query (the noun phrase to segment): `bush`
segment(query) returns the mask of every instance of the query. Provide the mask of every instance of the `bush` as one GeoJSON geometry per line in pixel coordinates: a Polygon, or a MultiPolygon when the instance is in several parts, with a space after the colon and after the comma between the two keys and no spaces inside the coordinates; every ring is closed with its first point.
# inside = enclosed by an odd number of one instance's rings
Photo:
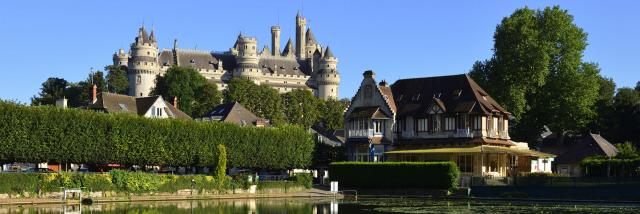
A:
{"type": "Polygon", "coordinates": [[[639,168],[640,170],[640,158],[624,159],[620,159],[616,158],[610,159],[607,157],[593,157],[584,159],[581,163],[581,166],[584,167],[585,173],[586,176],[599,177],[606,177],[609,172],[612,176],[621,177],[627,177],[640,176],[639,168]]]}
{"type": "Polygon", "coordinates": [[[24,192],[35,192],[37,188],[37,184],[39,179],[38,174],[30,173],[0,173],[0,193],[7,193],[20,194],[24,192]]]}
{"type": "Polygon", "coordinates": [[[294,182],[290,181],[260,181],[257,186],[258,190],[273,189],[281,189],[285,191],[286,192],[293,188],[305,188],[305,186],[299,183],[294,182]]]}
{"type": "Polygon", "coordinates": [[[294,168],[305,168],[311,164],[314,145],[311,135],[303,127],[286,125],[271,128],[243,127],[231,123],[201,122],[172,119],[161,120],[151,119],[129,114],[108,114],[78,109],[63,109],[51,106],[43,106],[29,107],[0,100],[0,163],[19,162],[35,163],[54,162],[102,164],[115,163],[130,165],[154,165],[216,167],[217,145],[225,145],[228,167],[281,169],[294,168]]]}
{"type": "Polygon", "coordinates": [[[307,189],[308,189],[312,188],[313,182],[313,178],[312,174],[308,173],[298,173],[296,174],[290,178],[290,180],[301,186],[303,186],[307,189]]]}
{"type": "Polygon", "coordinates": [[[338,181],[340,186],[344,187],[377,188],[422,188],[445,189],[456,187],[458,182],[459,175],[459,171],[455,163],[451,162],[336,162],[329,165],[329,174],[331,181],[338,181]]]}

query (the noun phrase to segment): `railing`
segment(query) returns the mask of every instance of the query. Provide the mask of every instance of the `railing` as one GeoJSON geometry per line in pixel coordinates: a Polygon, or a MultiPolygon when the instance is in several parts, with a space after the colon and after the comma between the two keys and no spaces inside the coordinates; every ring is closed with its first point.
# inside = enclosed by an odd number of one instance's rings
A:
{"type": "Polygon", "coordinates": [[[353,138],[364,137],[362,138],[370,137],[374,135],[374,130],[372,129],[357,129],[355,130],[348,130],[348,136],[349,138],[353,138]]]}
{"type": "Polygon", "coordinates": [[[455,134],[454,137],[463,138],[472,138],[473,136],[469,128],[466,128],[462,129],[457,129],[455,134]]]}

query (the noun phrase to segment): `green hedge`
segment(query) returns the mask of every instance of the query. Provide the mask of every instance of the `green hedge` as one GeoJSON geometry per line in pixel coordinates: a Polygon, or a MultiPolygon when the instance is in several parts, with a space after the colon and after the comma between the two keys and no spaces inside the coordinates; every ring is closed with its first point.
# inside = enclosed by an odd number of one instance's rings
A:
{"type": "Polygon", "coordinates": [[[627,177],[640,176],[640,158],[626,159],[618,159],[616,158],[610,159],[607,157],[591,157],[585,159],[581,162],[581,166],[584,168],[586,176],[601,177],[608,177],[607,172],[611,173],[611,176],[623,177],[627,177]]]}
{"type": "Polygon", "coordinates": [[[228,123],[202,122],[168,119],[150,119],[128,114],[109,114],[77,109],[63,109],[50,106],[29,107],[0,100],[0,163],[17,162],[39,163],[44,162],[92,163],[100,164],[115,163],[137,165],[202,166],[216,166],[217,145],[222,144],[226,146],[229,167],[282,169],[289,168],[303,168],[310,165],[314,148],[314,144],[311,135],[302,127],[285,125],[271,128],[242,127],[228,123]]]}
{"type": "Polygon", "coordinates": [[[238,187],[237,181],[228,182],[217,179],[212,176],[200,175],[182,175],[160,174],[137,172],[132,172],[121,170],[114,170],[108,173],[0,173],[0,193],[9,193],[20,194],[26,192],[35,193],[38,189],[42,192],[59,192],[61,187],[70,188],[77,188],[84,187],[88,191],[109,191],[135,193],[152,192],[168,192],[173,193],[179,190],[192,188],[192,181],[194,181],[194,188],[200,190],[226,190],[238,187]]]}
{"type": "Polygon", "coordinates": [[[456,187],[458,182],[459,174],[458,167],[452,162],[336,162],[329,165],[329,174],[331,181],[338,181],[340,186],[346,188],[422,188],[445,189],[456,187]]]}

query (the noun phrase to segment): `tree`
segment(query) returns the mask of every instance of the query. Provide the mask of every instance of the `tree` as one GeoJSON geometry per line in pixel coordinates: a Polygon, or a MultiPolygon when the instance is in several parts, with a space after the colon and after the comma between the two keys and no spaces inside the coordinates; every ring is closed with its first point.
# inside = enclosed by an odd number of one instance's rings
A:
{"type": "Polygon", "coordinates": [[[218,144],[217,147],[217,161],[215,174],[215,178],[220,180],[219,184],[222,185],[225,183],[226,179],[227,158],[227,154],[225,145],[223,144],[218,144]]]}
{"type": "Polygon", "coordinates": [[[323,126],[329,130],[335,130],[342,129],[344,125],[344,111],[348,106],[350,101],[347,99],[338,100],[332,99],[326,100],[319,100],[318,106],[320,115],[319,119],[323,126]]]}
{"type": "Polygon", "coordinates": [[[282,98],[279,94],[277,90],[265,85],[257,85],[248,79],[238,78],[234,78],[230,80],[224,96],[224,102],[238,102],[250,111],[260,117],[270,120],[271,124],[281,124],[286,122],[282,98]]]}
{"type": "Polygon", "coordinates": [[[566,11],[556,6],[546,8],[542,10],[532,10],[526,7],[515,11],[511,16],[504,18],[496,28],[494,36],[494,54],[492,58],[483,62],[476,62],[470,73],[495,99],[516,117],[516,126],[512,137],[524,140],[530,140],[536,137],[542,127],[547,124],[555,132],[576,131],[583,131],[596,114],[592,108],[598,96],[599,72],[598,64],[582,62],[582,58],[586,45],[587,34],[580,28],[573,23],[573,17],[566,11]]]}
{"type": "Polygon", "coordinates": [[[49,77],[42,85],[41,90],[38,95],[31,98],[32,105],[55,105],[55,101],[64,97],[65,96],[64,92],[69,83],[65,79],[54,77],[49,77]]]}
{"type": "Polygon", "coordinates": [[[632,143],[628,141],[624,142],[626,143],[620,143],[615,145],[615,146],[618,150],[618,154],[614,157],[616,158],[621,159],[634,159],[640,157],[640,155],[637,150],[636,146],[632,143]]]}
{"type": "Polygon", "coordinates": [[[318,100],[309,90],[297,89],[286,93],[282,95],[282,97],[284,104],[284,112],[289,123],[302,125],[303,127],[308,128],[317,123],[319,117],[318,100]]]}
{"type": "Polygon", "coordinates": [[[220,102],[220,95],[216,85],[207,82],[207,81],[199,72],[192,68],[173,66],[167,70],[164,76],[158,76],[156,80],[156,87],[153,88],[152,93],[154,95],[160,95],[166,100],[177,98],[179,108],[184,112],[194,117],[201,116],[220,102]]]}
{"type": "Polygon", "coordinates": [[[599,84],[598,97],[595,103],[595,109],[597,116],[592,122],[589,126],[590,130],[603,132],[606,139],[610,137],[608,134],[611,129],[611,120],[614,116],[614,106],[613,108],[615,93],[615,84],[611,78],[601,77],[599,79],[599,84]]]}
{"type": "Polygon", "coordinates": [[[110,65],[105,67],[105,71],[109,71],[106,77],[107,87],[107,91],[113,93],[123,94],[127,94],[129,89],[129,83],[127,75],[127,66],[120,66],[110,65]]]}
{"type": "Polygon", "coordinates": [[[619,88],[614,100],[613,109],[613,115],[610,122],[609,121],[610,131],[606,134],[615,142],[633,141],[637,144],[640,143],[640,118],[640,92],[639,92],[631,88],[619,88]]]}

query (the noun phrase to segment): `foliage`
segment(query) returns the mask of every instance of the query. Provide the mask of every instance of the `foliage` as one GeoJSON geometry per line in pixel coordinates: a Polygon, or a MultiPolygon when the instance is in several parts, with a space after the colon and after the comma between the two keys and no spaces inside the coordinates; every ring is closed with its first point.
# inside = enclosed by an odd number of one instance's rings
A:
{"type": "Polygon", "coordinates": [[[319,119],[323,126],[330,130],[336,130],[343,129],[344,123],[344,111],[348,106],[350,101],[347,99],[338,100],[332,99],[323,100],[321,98],[318,102],[319,114],[320,114],[319,119]]]}
{"type": "Polygon", "coordinates": [[[329,166],[330,162],[335,162],[346,161],[347,159],[345,148],[345,146],[331,146],[321,142],[316,142],[315,147],[313,159],[313,164],[312,164],[314,168],[323,168],[329,166]]]}
{"type": "Polygon", "coordinates": [[[640,92],[631,88],[620,88],[614,98],[614,102],[610,110],[612,113],[606,124],[608,128],[603,135],[614,142],[622,142],[629,141],[633,142],[637,145],[640,145],[640,121],[640,92]]]}
{"type": "Polygon", "coordinates": [[[238,78],[234,78],[229,81],[224,97],[224,102],[237,102],[241,104],[246,108],[257,116],[263,118],[270,120],[271,124],[277,125],[285,123],[286,121],[285,115],[283,110],[284,108],[282,99],[277,90],[266,85],[257,85],[248,79],[238,78]]]}
{"type": "Polygon", "coordinates": [[[129,81],[127,75],[127,66],[122,66],[110,65],[105,67],[105,70],[109,72],[106,77],[107,87],[107,91],[112,93],[123,94],[128,94],[129,88],[129,81]]]}
{"type": "Polygon", "coordinates": [[[308,189],[312,188],[313,182],[313,177],[311,173],[298,173],[296,174],[290,178],[290,180],[300,185],[306,187],[304,188],[308,189]]]}
{"type": "Polygon", "coordinates": [[[640,158],[640,153],[638,153],[636,146],[632,143],[628,141],[627,142],[615,145],[618,150],[618,154],[614,158],[621,159],[631,159],[640,158]]]}
{"type": "Polygon", "coordinates": [[[303,185],[295,182],[287,181],[262,181],[258,183],[257,187],[259,190],[272,189],[282,189],[286,192],[293,188],[305,188],[303,185]]]}
{"type": "Polygon", "coordinates": [[[53,77],[49,77],[42,85],[41,90],[38,95],[31,98],[31,105],[55,105],[55,100],[63,98],[65,96],[64,92],[69,83],[65,80],[61,78],[53,77]]]}
{"type": "Polygon", "coordinates": [[[195,118],[203,115],[220,103],[221,96],[216,85],[207,82],[206,78],[193,68],[174,66],[167,70],[163,76],[158,76],[156,80],[156,87],[153,87],[152,94],[159,95],[168,100],[177,97],[179,109],[195,118]]]}
{"type": "Polygon", "coordinates": [[[310,134],[302,127],[287,125],[271,128],[242,127],[227,123],[207,123],[192,121],[168,119],[162,120],[145,118],[127,114],[107,114],[77,109],[62,109],[48,106],[28,107],[6,102],[0,100],[0,140],[0,162],[27,162],[36,163],[45,162],[90,163],[100,164],[115,163],[131,165],[209,166],[216,166],[216,145],[225,144],[228,167],[280,169],[308,167],[311,163],[314,145],[310,134]]]}
{"type": "Polygon", "coordinates": [[[286,93],[282,95],[282,99],[284,103],[284,112],[288,122],[292,124],[298,124],[308,128],[317,123],[319,116],[319,112],[317,107],[318,99],[314,97],[311,91],[302,89],[297,89],[286,93]]]}
{"type": "Polygon", "coordinates": [[[330,164],[329,169],[329,176],[332,181],[338,181],[340,185],[344,187],[379,188],[423,188],[446,189],[456,187],[458,183],[459,173],[458,167],[452,162],[335,162],[330,164]]]}
{"type": "Polygon", "coordinates": [[[470,72],[471,76],[499,102],[515,116],[517,121],[513,136],[525,140],[530,140],[536,137],[542,127],[546,125],[556,132],[563,132],[568,130],[583,131],[595,115],[593,105],[598,97],[599,81],[599,69],[596,64],[582,62],[582,56],[586,46],[587,33],[573,23],[573,18],[567,11],[557,7],[548,7],[543,10],[533,10],[525,7],[517,10],[510,16],[503,19],[497,27],[494,36],[494,54],[492,58],[483,62],[476,62],[470,72]]]}
{"type": "Polygon", "coordinates": [[[216,177],[221,178],[225,178],[226,176],[227,161],[226,148],[223,144],[218,144],[220,145],[217,145],[218,154],[217,161],[216,169],[215,173],[216,177]]]}
{"type": "Polygon", "coordinates": [[[626,177],[635,177],[640,176],[640,172],[638,170],[640,167],[640,158],[626,159],[620,159],[614,158],[610,159],[605,157],[593,157],[591,158],[587,158],[582,161],[581,165],[585,170],[585,174],[588,176],[603,177],[607,176],[626,177]]]}

